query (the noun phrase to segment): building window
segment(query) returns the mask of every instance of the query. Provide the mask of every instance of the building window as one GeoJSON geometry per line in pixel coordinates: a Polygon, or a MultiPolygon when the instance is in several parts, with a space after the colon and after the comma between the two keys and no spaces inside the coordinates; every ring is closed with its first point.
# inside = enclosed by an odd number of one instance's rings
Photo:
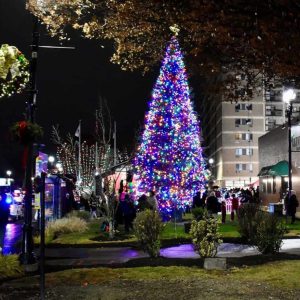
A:
{"type": "Polygon", "coordinates": [[[244,133],[242,138],[243,140],[252,141],[253,139],[253,134],[251,133],[246,133],[245,135],[244,133]]]}
{"type": "Polygon", "coordinates": [[[243,156],[252,156],[253,154],[253,149],[251,148],[237,148],[236,150],[235,148],[235,153],[236,157],[243,156]]]}
{"type": "Polygon", "coordinates": [[[240,163],[236,164],[236,173],[244,171],[247,171],[252,172],[253,170],[253,165],[251,164],[247,164],[240,163]]]}
{"type": "Polygon", "coordinates": [[[248,111],[252,111],[252,104],[240,103],[241,104],[236,104],[235,107],[235,111],[238,112],[241,110],[243,111],[247,110],[248,111]]]}
{"type": "Polygon", "coordinates": [[[235,140],[239,140],[252,141],[253,137],[253,134],[251,133],[236,133],[235,136],[235,140]]]}
{"type": "Polygon", "coordinates": [[[235,119],[235,127],[238,127],[242,125],[247,125],[251,127],[252,127],[252,119],[240,118],[242,119],[238,118],[240,119],[235,119]]]}

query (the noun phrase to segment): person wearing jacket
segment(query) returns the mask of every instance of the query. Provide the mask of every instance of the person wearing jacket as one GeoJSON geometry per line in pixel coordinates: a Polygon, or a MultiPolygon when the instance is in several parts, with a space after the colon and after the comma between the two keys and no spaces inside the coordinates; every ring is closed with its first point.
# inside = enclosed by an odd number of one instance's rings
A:
{"type": "Polygon", "coordinates": [[[214,191],[212,191],[206,201],[206,206],[207,210],[210,215],[214,215],[216,217],[217,213],[218,215],[220,205],[214,191]]]}
{"type": "Polygon", "coordinates": [[[287,215],[291,216],[291,224],[294,224],[295,222],[296,216],[295,218],[297,207],[299,206],[299,202],[296,196],[296,194],[294,190],[291,190],[291,195],[289,199],[289,194],[287,194],[285,199],[286,207],[286,211],[287,215]]]}

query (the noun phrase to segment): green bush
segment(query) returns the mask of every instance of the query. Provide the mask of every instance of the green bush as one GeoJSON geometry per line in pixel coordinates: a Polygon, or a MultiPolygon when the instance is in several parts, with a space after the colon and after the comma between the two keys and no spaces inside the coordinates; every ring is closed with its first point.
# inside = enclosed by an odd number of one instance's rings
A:
{"type": "Polygon", "coordinates": [[[273,254],[279,252],[282,245],[283,236],[287,232],[287,228],[280,218],[274,214],[271,214],[266,212],[258,211],[255,218],[257,223],[256,230],[256,234],[254,240],[256,246],[259,251],[264,254],[273,254]]]}
{"type": "Polygon", "coordinates": [[[259,205],[255,204],[242,204],[238,210],[238,231],[243,239],[247,242],[254,245],[257,228],[257,224],[256,215],[259,210],[259,205]]]}
{"type": "Polygon", "coordinates": [[[5,255],[7,256],[0,255],[0,280],[11,278],[19,277],[24,274],[24,272],[19,262],[18,257],[17,255],[5,255]]]}
{"type": "Polygon", "coordinates": [[[65,216],[68,218],[76,217],[82,219],[86,221],[89,221],[90,219],[90,213],[87,211],[73,210],[65,216]]]}
{"type": "Polygon", "coordinates": [[[205,212],[205,209],[201,207],[196,207],[192,209],[191,210],[192,214],[195,220],[199,221],[202,220],[205,212]]]}
{"type": "Polygon", "coordinates": [[[87,222],[84,220],[77,217],[67,217],[69,218],[64,218],[55,220],[48,223],[46,229],[45,233],[46,237],[46,240],[52,240],[56,238],[60,235],[70,233],[80,233],[84,232],[88,229],[87,222]]]}
{"type": "Polygon", "coordinates": [[[157,211],[153,210],[146,209],[145,211],[138,213],[136,218],[134,222],[134,228],[135,234],[144,251],[150,255],[150,257],[158,257],[160,252],[160,235],[164,227],[160,216],[157,211]]]}
{"type": "Polygon", "coordinates": [[[199,221],[193,220],[192,223],[190,233],[192,237],[192,241],[195,249],[199,254],[202,258],[209,257],[214,257],[217,253],[217,249],[220,243],[222,243],[221,237],[218,231],[218,226],[217,219],[210,217],[206,214],[204,214],[203,219],[199,221]]]}

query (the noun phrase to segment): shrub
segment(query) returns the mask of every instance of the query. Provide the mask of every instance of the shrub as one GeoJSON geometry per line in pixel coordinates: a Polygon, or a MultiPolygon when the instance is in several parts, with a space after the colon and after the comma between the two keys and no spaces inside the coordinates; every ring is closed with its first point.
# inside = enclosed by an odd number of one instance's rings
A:
{"type": "Polygon", "coordinates": [[[68,217],[70,218],[66,218],[58,219],[54,221],[48,223],[46,229],[45,233],[46,237],[46,240],[52,240],[56,238],[60,235],[68,233],[75,233],[73,232],[81,233],[86,231],[88,227],[86,221],[77,217],[68,217]]]}
{"type": "Polygon", "coordinates": [[[217,253],[217,249],[222,240],[220,239],[220,235],[218,231],[218,226],[217,219],[210,217],[204,213],[203,220],[198,221],[194,220],[192,222],[190,233],[192,237],[192,241],[194,245],[195,250],[199,253],[200,256],[204,258],[209,257],[214,257],[217,253]]]}
{"type": "Polygon", "coordinates": [[[196,207],[191,210],[191,211],[195,220],[199,221],[202,220],[205,212],[205,209],[201,207],[196,207]]]}
{"type": "Polygon", "coordinates": [[[0,255],[0,280],[18,277],[24,274],[24,272],[21,266],[17,255],[5,255],[7,256],[0,255]]]}
{"type": "Polygon", "coordinates": [[[238,231],[243,239],[247,242],[253,244],[254,242],[257,228],[257,224],[256,215],[259,210],[259,205],[255,204],[243,204],[238,210],[238,231]]]}
{"type": "Polygon", "coordinates": [[[261,253],[266,254],[273,254],[279,252],[282,245],[282,240],[284,235],[287,231],[287,227],[283,223],[279,217],[274,214],[271,214],[266,212],[258,211],[255,218],[257,223],[256,229],[256,233],[254,241],[257,248],[261,253]]]}
{"type": "Polygon", "coordinates": [[[87,211],[73,210],[65,216],[68,218],[76,217],[82,219],[86,221],[89,221],[90,219],[90,213],[87,211]]]}
{"type": "Polygon", "coordinates": [[[150,257],[158,257],[160,252],[160,241],[159,237],[164,227],[159,214],[157,211],[153,210],[146,209],[145,211],[138,213],[136,218],[134,222],[134,228],[135,234],[144,251],[150,255],[150,257]]]}

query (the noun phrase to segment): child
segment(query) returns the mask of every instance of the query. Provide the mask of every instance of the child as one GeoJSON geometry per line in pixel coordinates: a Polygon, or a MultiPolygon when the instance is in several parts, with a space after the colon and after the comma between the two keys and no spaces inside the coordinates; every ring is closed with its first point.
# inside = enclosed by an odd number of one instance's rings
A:
{"type": "Polygon", "coordinates": [[[223,225],[226,221],[226,202],[224,201],[222,201],[221,206],[222,221],[223,225]]]}

